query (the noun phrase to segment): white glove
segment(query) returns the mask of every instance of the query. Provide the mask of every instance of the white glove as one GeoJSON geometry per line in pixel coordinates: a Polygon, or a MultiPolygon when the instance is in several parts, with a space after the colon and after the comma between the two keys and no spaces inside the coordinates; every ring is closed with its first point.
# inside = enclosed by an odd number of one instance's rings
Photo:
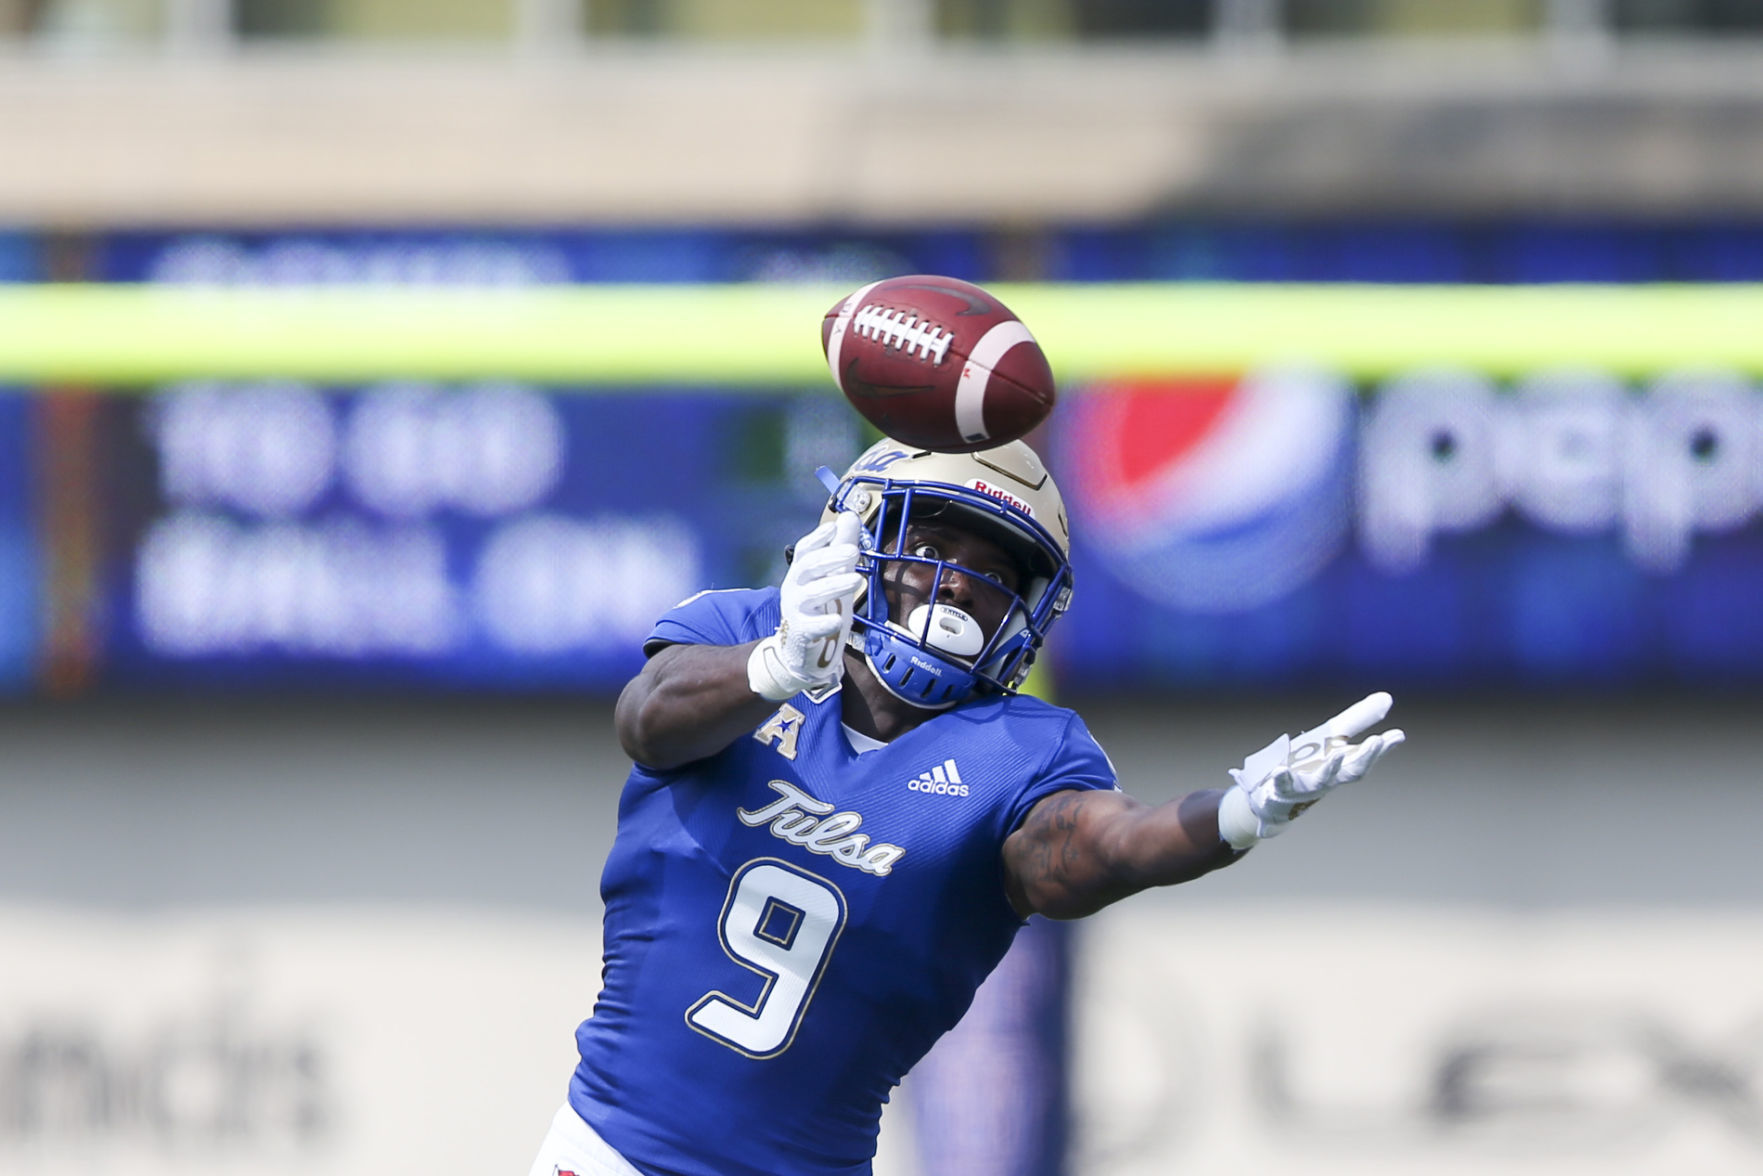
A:
{"type": "Polygon", "coordinates": [[[1217,820],[1221,837],[1235,848],[1243,849],[1283,831],[1289,822],[1335,788],[1363,777],[1385,752],[1406,739],[1402,730],[1392,729],[1354,744],[1351,739],[1382,720],[1392,705],[1391,695],[1379,692],[1369,696],[1322,725],[1293,738],[1285,735],[1247,758],[1242,768],[1229,771],[1236,784],[1223,795],[1217,820]]]}
{"type": "Polygon", "coordinates": [[[824,523],[795,544],[793,559],[780,589],[781,622],[776,632],[762,640],[753,650],[748,661],[748,682],[754,693],[770,701],[784,701],[805,690],[830,686],[840,681],[843,671],[843,648],[850,629],[855,597],[865,581],[855,570],[859,555],[860,520],[856,514],[842,510],[835,519],[824,523]]]}

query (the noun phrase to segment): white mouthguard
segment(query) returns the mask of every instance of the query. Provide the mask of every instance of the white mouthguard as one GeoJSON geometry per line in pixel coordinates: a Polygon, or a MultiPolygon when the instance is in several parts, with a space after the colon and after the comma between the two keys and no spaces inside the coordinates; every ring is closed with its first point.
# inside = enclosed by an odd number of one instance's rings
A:
{"type": "Polygon", "coordinates": [[[984,647],[985,637],[978,622],[962,610],[947,604],[921,604],[912,610],[903,629],[915,638],[920,638],[933,649],[956,656],[971,658],[979,654],[984,647]]]}

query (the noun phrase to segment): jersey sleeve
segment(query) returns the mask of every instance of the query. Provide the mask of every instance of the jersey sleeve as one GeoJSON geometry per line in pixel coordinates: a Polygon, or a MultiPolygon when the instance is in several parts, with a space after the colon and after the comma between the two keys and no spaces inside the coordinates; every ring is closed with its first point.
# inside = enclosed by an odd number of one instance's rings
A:
{"type": "Polygon", "coordinates": [[[1114,790],[1118,788],[1117,775],[1111,761],[1078,715],[1067,711],[1068,717],[1062,736],[1056,743],[1046,764],[1030,785],[1022,790],[1006,813],[1003,832],[1006,836],[1017,828],[1036,803],[1055,792],[1071,790],[1114,790]]]}
{"type": "Polygon", "coordinates": [[[662,616],[643,645],[645,656],[652,656],[665,646],[675,644],[736,645],[755,640],[776,629],[781,616],[776,588],[756,589],[706,590],[684,600],[662,616]]]}

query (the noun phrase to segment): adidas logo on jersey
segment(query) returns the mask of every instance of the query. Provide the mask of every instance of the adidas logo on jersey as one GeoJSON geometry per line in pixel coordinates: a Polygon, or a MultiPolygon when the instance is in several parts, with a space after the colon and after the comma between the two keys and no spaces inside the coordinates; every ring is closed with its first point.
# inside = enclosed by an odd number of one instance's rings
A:
{"type": "Polygon", "coordinates": [[[910,790],[940,795],[965,796],[969,794],[969,787],[961,781],[955,762],[952,758],[910,780],[907,786],[910,790]]]}

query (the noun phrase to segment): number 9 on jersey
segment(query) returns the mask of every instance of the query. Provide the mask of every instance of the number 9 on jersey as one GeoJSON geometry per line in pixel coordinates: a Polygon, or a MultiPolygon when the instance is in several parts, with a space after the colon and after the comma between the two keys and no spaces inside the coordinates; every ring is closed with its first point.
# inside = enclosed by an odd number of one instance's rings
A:
{"type": "Polygon", "coordinates": [[[741,1053],[754,1058],[774,1057],[789,1047],[846,921],[846,907],[842,894],[828,880],[776,859],[757,859],[745,864],[734,874],[718,927],[722,945],[729,957],[764,979],[757,998],[749,1005],[720,990],[708,993],[689,1008],[685,1018],[694,1029],[741,1053]]]}

